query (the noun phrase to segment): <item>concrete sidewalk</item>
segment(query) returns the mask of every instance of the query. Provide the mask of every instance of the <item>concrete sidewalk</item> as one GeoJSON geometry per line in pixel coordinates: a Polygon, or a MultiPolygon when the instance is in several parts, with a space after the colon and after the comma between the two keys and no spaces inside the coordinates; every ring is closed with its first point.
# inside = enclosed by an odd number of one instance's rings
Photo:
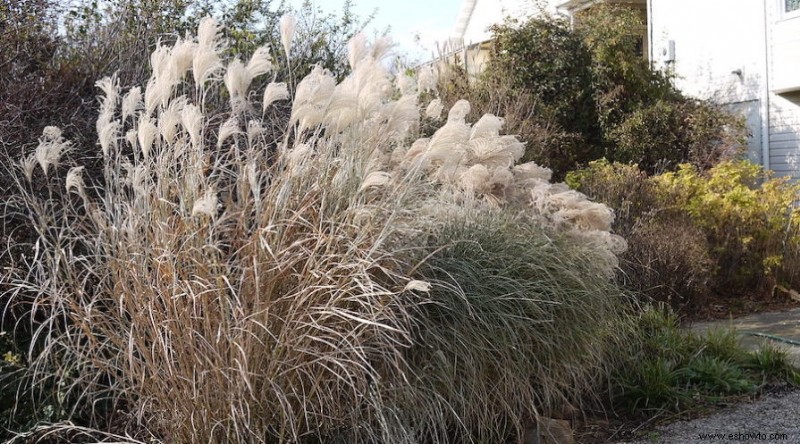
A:
{"type": "Polygon", "coordinates": [[[795,364],[800,366],[800,308],[782,312],[772,312],[756,314],[736,319],[695,323],[691,328],[699,333],[712,329],[730,327],[735,328],[740,339],[740,343],[749,349],[754,350],[761,346],[766,340],[773,344],[787,349],[795,364]],[[784,339],[778,340],[767,336],[784,339]]]}

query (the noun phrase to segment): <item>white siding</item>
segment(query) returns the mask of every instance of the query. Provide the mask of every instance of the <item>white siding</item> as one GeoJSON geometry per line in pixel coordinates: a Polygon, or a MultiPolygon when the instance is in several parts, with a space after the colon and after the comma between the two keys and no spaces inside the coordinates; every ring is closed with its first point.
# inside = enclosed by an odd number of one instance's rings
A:
{"type": "Polygon", "coordinates": [[[779,9],[774,15],[774,25],[771,31],[771,40],[772,50],[770,68],[771,66],[771,89],[778,92],[782,92],[794,90],[800,90],[800,16],[795,15],[790,18],[781,17],[781,13],[779,9]]]}
{"type": "Polygon", "coordinates": [[[723,103],[743,102],[760,98],[760,88],[763,82],[766,60],[763,9],[763,0],[651,0],[651,31],[653,42],[653,59],[657,67],[673,69],[677,77],[676,84],[685,93],[699,98],[714,99],[723,103]],[[665,51],[669,46],[670,40],[675,42],[675,63],[666,63],[665,51]]]}
{"type": "Polygon", "coordinates": [[[800,92],[777,95],[772,95],[771,99],[770,122],[770,167],[780,176],[791,176],[800,180],[800,92]]]}
{"type": "Polygon", "coordinates": [[[651,49],[655,66],[672,70],[677,77],[676,85],[687,94],[700,98],[713,100],[739,110],[747,116],[753,137],[750,143],[750,158],[754,160],[763,158],[758,150],[768,141],[770,154],[765,160],[778,175],[788,175],[800,179],[800,90],[800,76],[800,16],[784,17],[781,12],[782,0],[650,0],[650,29],[653,43],[651,49]],[[665,61],[664,51],[671,41],[675,42],[674,62],[665,61]],[[761,134],[766,134],[763,141],[757,140],[761,134]],[[760,108],[753,103],[766,105],[760,108]]]}

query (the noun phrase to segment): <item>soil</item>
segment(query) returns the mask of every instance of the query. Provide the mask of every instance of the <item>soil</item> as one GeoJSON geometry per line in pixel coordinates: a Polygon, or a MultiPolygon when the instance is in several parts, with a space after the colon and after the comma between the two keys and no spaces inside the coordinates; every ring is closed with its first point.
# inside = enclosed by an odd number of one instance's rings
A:
{"type": "Polygon", "coordinates": [[[701,306],[679,311],[680,316],[686,321],[705,321],[729,319],[765,312],[781,312],[800,307],[800,302],[792,298],[789,293],[776,288],[769,294],[749,294],[730,296],[732,295],[713,295],[704,300],[701,306]]]}

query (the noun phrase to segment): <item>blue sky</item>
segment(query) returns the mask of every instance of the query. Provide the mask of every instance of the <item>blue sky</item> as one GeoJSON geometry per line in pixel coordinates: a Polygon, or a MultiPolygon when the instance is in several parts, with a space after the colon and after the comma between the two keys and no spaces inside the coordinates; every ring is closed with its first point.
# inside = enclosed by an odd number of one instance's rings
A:
{"type": "MultiPolygon", "coordinates": [[[[434,50],[436,41],[443,41],[447,39],[455,23],[463,0],[353,0],[354,11],[359,17],[365,18],[375,11],[375,18],[367,29],[368,34],[390,28],[391,37],[397,44],[398,52],[406,53],[413,58],[420,58],[430,54],[434,50]],[[415,35],[419,35],[419,43],[415,43],[415,35]]],[[[346,0],[314,0],[313,3],[330,12],[339,12],[346,0]]],[[[291,0],[291,4],[298,5],[302,0],[291,0]]]]}
{"type": "MultiPolygon", "coordinates": [[[[375,12],[374,19],[366,31],[368,35],[390,28],[390,33],[397,46],[397,52],[406,54],[409,61],[419,61],[424,60],[437,53],[437,43],[443,43],[450,37],[462,6],[464,0],[353,0],[354,12],[360,17],[364,18],[375,12]]],[[[486,0],[478,2],[465,35],[466,43],[478,42],[489,38],[488,26],[501,22],[507,13],[519,17],[533,13],[540,3],[544,5],[558,3],[564,0],[486,0]]],[[[312,3],[329,12],[339,12],[346,0],[312,0],[312,3]]],[[[303,0],[289,0],[290,4],[298,6],[303,0]]]]}

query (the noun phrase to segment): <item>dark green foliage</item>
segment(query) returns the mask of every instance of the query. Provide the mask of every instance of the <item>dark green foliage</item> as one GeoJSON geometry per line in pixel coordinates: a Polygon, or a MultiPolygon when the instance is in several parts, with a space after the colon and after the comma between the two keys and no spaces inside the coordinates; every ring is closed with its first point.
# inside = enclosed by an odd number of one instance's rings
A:
{"type": "Polygon", "coordinates": [[[620,123],[608,132],[607,139],[616,145],[615,159],[619,162],[634,163],[643,166],[651,174],[666,170],[673,170],[682,162],[690,161],[704,169],[712,167],[721,160],[739,155],[743,146],[744,127],[740,119],[722,112],[707,103],[688,100],[678,101],[660,100],[651,105],[639,108],[624,117],[620,123]]]}
{"type": "Polygon", "coordinates": [[[600,143],[600,130],[594,105],[593,88],[592,56],[579,35],[571,30],[567,22],[559,19],[531,20],[523,23],[511,22],[493,28],[494,36],[490,62],[486,75],[489,82],[499,84],[506,82],[514,91],[521,91],[532,96],[536,113],[545,119],[557,122],[565,132],[581,134],[587,143],[595,145],[600,143]]]}
{"type": "Polygon", "coordinates": [[[662,309],[648,308],[642,312],[639,322],[639,333],[642,339],[641,348],[636,351],[613,378],[609,389],[614,395],[615,407],[634,414],[657,411],[684,412],[697,409],[738,396],[758,393],[771,384],[796,384],[798,380],[798,369],[792,366],[785,353],[767,345],[755,352],[749,352],[738,344],[736,333],[732,330],[713,330],[700,335],[680,328],[675,314],[662,309]]]}
{"type": "Polygon", "coordinates": [[[520,135],[528,144],[525,160],[531,160],[553,169],[555,180],[563,179],[566,173],[576,167],[604,157],[612,161],[635,163],[650,174],[675,168],[679,163],[690,162],[705,170],[722,159],[739,154],[744,142],[745,132],[743,122],[710,103],[685,98],[672,84],[666,73],[652,69],[643,53],[645,27],[642,16],[628,6],[600,5],[588,9],[577,16],[574,27],[562,19],[547,17],[531,19],[525,22],[510,21],[493,28],[494,36],[490,58],[485,71],[477,80],[469,81],[467,75],[457,69],[443,77],[441,89],[444,102],[449,105],[462,98],[470,100],[475,116],[490,113],[506,116],[508,132],[520,135]]]}

